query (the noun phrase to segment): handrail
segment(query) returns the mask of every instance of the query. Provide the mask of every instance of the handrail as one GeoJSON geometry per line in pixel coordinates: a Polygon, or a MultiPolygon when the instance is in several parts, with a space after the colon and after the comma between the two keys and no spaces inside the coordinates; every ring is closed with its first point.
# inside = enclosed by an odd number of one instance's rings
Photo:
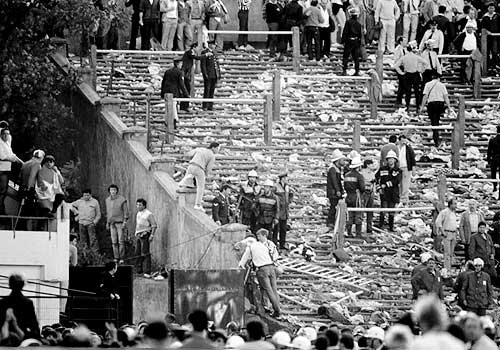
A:
{"type": "Polygon", "coordinates": [[[495,182],[500,183],[500,179],[496,179],[480,178],[459,178],[447,177],[446,180],[448,182],[495,182]]]}
{"type": "Polygon", "coordinates": [[[268,34],[277,35],[293,35],[293,31],[263,31],[249,30],[245,31],[235,30],[210,30],[206,31],[210,34],[210,33],[217,34],[255,34],[270,35],[268,34]]]}
{"type": "Polygon", "coordinates": [[[282,77],[287,78],[301,78],[319,80],[335,79],[336,80],[358,80],[369,81],[371,78],[368,76],[349,76],[329,75],[313,76],[309,76],[302,74],[288,74],[284,73],[286,74],[282,74],[282,77]]]}
{"type": "Polygon", "coordinates": [[[449,54],[442,54],[437,56],[439,57],[437,58],[447,59],[451,59],[456,58],[460,59],[461,58],[470,58],[471,56],[472,55],[467,55],[449,54]]]}
{"type": "Polygon", "coordinates": [[[465,101],[465,105],[474,106],[479,106],[496,105],[500,105],[500,101],[492,101],[488,102],[484,101],[465,101]]]}
{"type": "Polygon", "coordinates": [[[101,53],[108,54],[106,53],[117,54],[152,54],[159,55],[163,54],[174,55],[179,55],[183,53],[184,52],[176,51],[172,51],[160,50],[156,51],[150,50],[122,50],[98,49],[97,48],[96,53],[101,53]]]}
{"type": "Polygon", "coordinates": [[[427,126],[421,125],[423,126],[405,125],[375,125],[363,124],[359,126],[363,129],[382,130],[392,129],[401,130],[411,129],[426,130],[453,130],[453,126],[451,125],[433,126],[427,126]]]}
{"type": "Polygon", "coordinates": [[[265,103],[266,100],[261,98],[249,99],[239,99],[219,98],[173,98],[173,101],[182,102],[212,102],[221,103],[244,104],[261,104],[265,103]]]}
{"type": "Polygon", "coordinates": [[[347,207],[347,211],[352,212],[397,212],[418,211],[425,211],[432,210],[435,208],[432,206],[427,206],[425,207],[411,207],[389,208],[361,208],[347,207]]]}

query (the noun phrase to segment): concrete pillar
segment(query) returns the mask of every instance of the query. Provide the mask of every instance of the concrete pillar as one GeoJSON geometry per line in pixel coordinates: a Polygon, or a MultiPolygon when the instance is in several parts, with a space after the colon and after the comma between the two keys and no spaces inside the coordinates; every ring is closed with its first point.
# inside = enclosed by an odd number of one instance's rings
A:
{"type": "Polygon", "coordinates": [[[151,164],[151,170],[154,171],[161,171],[165,172],[171,176],[173,177],[175,172],[175,169],[176,159],[172,157],[161,157],[163,158],[158,158],[153,160],[151,164]]]}
{"type": "Polygon", "coordinates": [[[105,97],[100,100],[101,109],[106,110],[113,112],[119,117],[120,117],[121,112],[120,111],[120,107],[121,105],[126,103],[127,102],[123,100],[118,98],[112,97],[105,97]]]}

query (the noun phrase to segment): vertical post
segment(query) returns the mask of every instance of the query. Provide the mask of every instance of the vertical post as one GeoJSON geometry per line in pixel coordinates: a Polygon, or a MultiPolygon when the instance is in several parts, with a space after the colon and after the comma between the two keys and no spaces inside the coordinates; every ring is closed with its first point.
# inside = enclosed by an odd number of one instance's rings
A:
{"type": "Polygon", "coordinates": [[[273,122],[272,117],[272,95],[270,94],[266,94],[265,96],[264,109],[264,141],[266,145],[271,145],[272,143],[272,126],[273,122]]]}
{"type": "Polygon", "coordinates": [[[374,86],[373,76],[371,76],[367,86],[368,88],[368,96],[370,104],[370,115],[372,119],[376,119],[377,118],[378,106],[376,99],[373,93],[373,84],[374,86]]]}
{"type": "Polygon", "coordinates": [[[293,69],[295,73],[299,73],[300,71],[300,34],[299,27],[294,26],[296,27],[292,27],[292,34],[293,64],[293,69]]]}
{"type": "Polygon", "coordinates": [[[376,57],[376,70],[379,77],[381,84],[383,80],[383,53],[381,50],[377,50],[376,57]]]}
{"type": "Polygon", "coordinates": [[[440,174],[438,177],[438,188],[437,186],[438,201],[441,209],[446,207],[446,201],[447,187],[446,178],[444,174],[440,174]]]}
{"type": "Polygon", "coordinates": [[[481,96],[481,61],[474,61],[474,75],[473,80],[474,78],[473,94],[474,98],[480,98],[481,96]]]}
{"type": "Polygon", "coordinates": [[[460,129],[459,122],[457,121],[453,124],[454,126],[452,133],[452,142],[451,157],[452,169],[456,169],[457,170],[459,169],[460,153],[461,146],[460,145],[460,129]]]}
{"type": "Polygon", "coordinates": [[[96,88],[96,82],[97,76],[96,72],[97,62],[97,49],[96,45],[92,45],[91,47],[90,62],[90,66],[92,70],[92,85],[95,90],[96,88]]]}
{"type": "Polygon", "coordinates": [[[481,34],[481,45],[482,61],[482,65],[483,69],[482,76],[485,77],[487,76],[488,53],[488,30],[484,28],[483,27],[481,34]]]}
{"type": "Polygon", "coordinates": [[[172,144],[174,141],[174,116],[175,118],[174,109],[175,107],[173,99],[173,94],[169,93],[166,94],[165,105],[165,122],[167,130],[167,133],[165,138],[167,143],[168,144],[172,144]]]}
{"type": "Polygon", "coordinates": [[[355,120],[354,122],[353,129],[353,133],[352,148],[358,152],[360,152],[361,144],[361,139],[360,141],[361,133],[360,120],[355,120]]]}
{"type": "Polygon", "coordinates": [[[273,118],[271,118],[275,121],[279,121],[280,119],[280,112],[281,94],[280,96],[281,88],[281,76],[279,68],[278,70],[274,71],[273,80],[273,118]]]}
{"type": "Polygon", "coordinates": [[[338,202],[336,213],[335,223],[333,235],[332,246],[333,249],[332,254],[333,256],[333,251],[344,248],[345,238],[345,229],[347,217],[348,216],[347,207],[345,202],[343,199],[338,202]]]}
{"type": "Polygon", "coordinates": [[[147,93],[146,108],[147,106],[146,113],[146,140],[146,148],[149,152],[151,148],[151,98],[151,93],[147,93]]]}
{"type": "Polygon", "coordinates": [[[459,98],[458,117],[457,115],[459,126],[459,133],[460,147],[464,147],[465,145],[465,134],[464,136],[465,130],[465,99],[463,95],[459,95],[458,98],[459,98]]]}

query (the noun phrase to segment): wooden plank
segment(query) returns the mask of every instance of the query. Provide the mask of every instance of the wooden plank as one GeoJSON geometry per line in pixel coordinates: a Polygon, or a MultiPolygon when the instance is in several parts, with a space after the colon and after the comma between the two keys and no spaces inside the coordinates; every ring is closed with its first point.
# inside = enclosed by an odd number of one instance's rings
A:
{"type": "Polygon", "coordinates": [[[358,152],[360,152],[361,146],[361,127],[359,119],[354,121],[353,131],[352,148],[358,152]]]}
{"type": "Polygon", "coordinates": [[[459,103],[458,112],[458,117],[457,115],[459,125],[459,129],[460,133],[459,132],[460,142],[460,147],[464,147],[465,145],[465,98],[463,95],[459,95],[458,98],[459,103]]]}
{"type": "Polygon", "coordinates": [[[278,121],[280,120],[281,90],[281,75],[280,70],[276,70],[274,71],[273,80],[273,119],[274,121],[278,121]]]}
{"type": "Polygon", "coordinates": [[[165,138],[167,144],[173,144],[174,140],[174,120],[175,116],[174,112],[175,104],[174,106],[173,94],[168,93],[167,95],[166,93],[165,106],[165,124],[167,128],[165,138]]]}
{"type": "Polygon", "coordinates": [[[460,128],[459,123],[458,121],[454,123],[454,129],[452,135],[452,142],[451,147],[452,145],[451,156],[451,161],[452,169],[456,169],[457,170],[459,169],[460,157],[460,128]]]}
{"type": "Polygon", "coordinates": [[[273,119],[272,110],[273,106],[272,101],[272,95],[270,94],[266,94],[265,97],[264,110],[263,114],[264,118],[264,142],[267,146],[272,144],[272,135],[273,119]]]}
{"type": "Polygon", "coordinates": [[[292,35],[292,60],[293,70],[296,74],[300,72],[300,34],[299,27],[293,27],[292,30],[293,34],[292,35]]]}
{"type": "Polygon", "coordinates": [[[481,45],[482,61],[482,65],[484,69],[481,76],[485,77],[487,76],[488,50],[488,30],[484,28],[483,28],[481,32],[481,45]]]}

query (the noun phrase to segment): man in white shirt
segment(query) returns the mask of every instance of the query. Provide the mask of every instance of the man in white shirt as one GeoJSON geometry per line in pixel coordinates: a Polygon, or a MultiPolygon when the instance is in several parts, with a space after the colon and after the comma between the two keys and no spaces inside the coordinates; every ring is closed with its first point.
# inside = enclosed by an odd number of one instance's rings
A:
{"type": "Polygon", "coordinates": [[[403,0],[403,44],[406,46],[407,43],[416,39],[416,35],[418,26],[419,18],[419,12],[420,0],[403,0]]]}
{"type": "MultiPolygon", "coordinates": [[[[278,318],[280,317],[280,310],[279,297],[277,291],[277,274],[275,262],[280,258],[277,249],[273,242],[267,239],[269,232],[265,229],[259,229],[256,233],[257,241],[247,247],[238,265],[239,268],[244,268],[250,258],[256,269],[256,274],[261,291],[262,299],[266,293],[271,303],[275,312],[270,316],[278,318]]],[[[265,305],[264,300],[262,300],[262,305],[265,305]]]]}
{"type": "Polygon", "coordinates": [[[441,211],[436,219],[436,223],[437,233],[443,237],[444,257],[444,267],[449,271],[451,271],[451,265],[456,243],[458,226],[456,211],[456,204],[454,199],[450,199],[448,202],[448,207],[441,211]]]}
{"type": "MultiPolygon", "coordinates": [[[[469,20],[465,26],[465,31],[464,31],[458,35],[454,42],[455,47],[461,55],[470,55],[474,50],[478,49],[479,45],[479,40],[476,34],[477,25],[475,20],[469,20]]],[[[461,78],[462,82],[470,83],[466,76],[466,65],[467,59],[462,59],[461,68],[461,78]]]]}
{"type": "Polygon", "coordinates": [[[8,189],[9,180],[9,176],[11,171],[11,167],[13,162],[17,162],[23,164],[25,163],[15,155],[13,152],[10,144],[11,138],[10,130],[7,128],[3,128],[0,132],[0,215],[5,215],[5,209],[4,202],[8,189]]]}
{"type": "Polygon", "coordinates": [[[437,22],[432,19],[429,21],[430,28],[424,34],[420,43],[419,48],[420,52],[424,50],[424,46],[430,41],[427,40],[432,40],[430,43],[433,45],[430,47],[440,55],[442,54],[444,46],[444,35],[442,31],[437,28],[437,22]]]}
{"type": "Polygon", "coordinates": [[[382,28],[380,33],[380,37],[379,41],[378,50],[384,52],[386,48],[386,42],[387,44],[387,50],[391,55],[394,51],[395,47],[395,33],[396,21],[400,16],[400,10],[398,5],[395,0],[378,0],[375,11],[375,23],[382,23],[382,28]]]}

